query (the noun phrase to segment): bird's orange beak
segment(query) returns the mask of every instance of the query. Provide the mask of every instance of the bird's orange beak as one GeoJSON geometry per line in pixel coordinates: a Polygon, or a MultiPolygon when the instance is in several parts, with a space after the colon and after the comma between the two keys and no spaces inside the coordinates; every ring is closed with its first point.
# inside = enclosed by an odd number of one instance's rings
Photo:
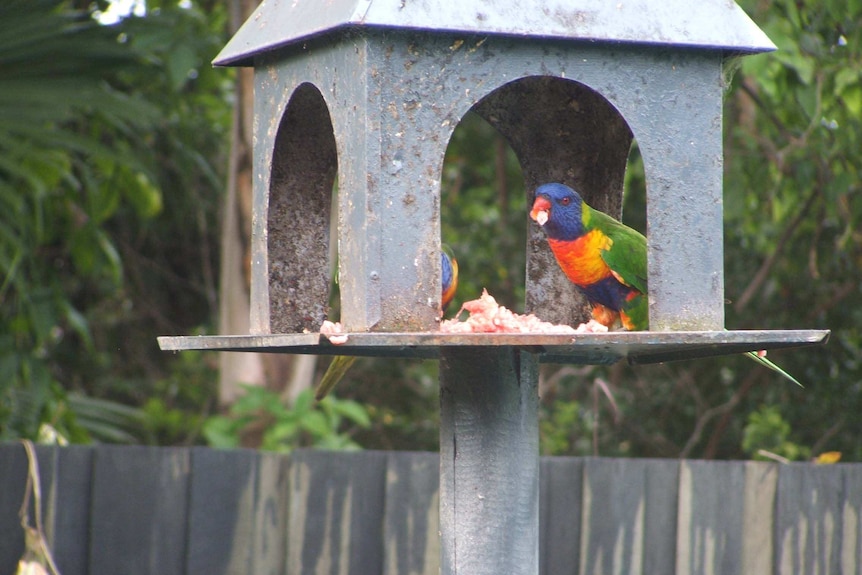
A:
{"type": "Polygon", "coordinates": [[[530,212],[530,217],[542,227],[548,220],[550,214],[551,204],[549,200],[542,196],[537,196],[530,212]]]}

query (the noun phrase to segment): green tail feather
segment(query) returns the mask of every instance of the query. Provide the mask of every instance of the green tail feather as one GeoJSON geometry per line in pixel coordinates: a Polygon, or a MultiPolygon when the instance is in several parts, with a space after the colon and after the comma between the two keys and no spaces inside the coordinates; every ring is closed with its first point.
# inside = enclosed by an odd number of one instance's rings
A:
{"type": "Polygon", "coordinates": [[[758,363],[776,372],[800,387],[804,388],[804,386],[796,379],[773,362],[765,357],[761,357],[755,351],[750,351],[745,354],[758,363]]]}
{"type": "Polygon", "coordinates": [[[343,377],[356,360],[356,357],[348,356],[336,356],[332,361],[320,382],[315,389],[315,399],[319,401],[328,395],[328,394],[343,377]]]}

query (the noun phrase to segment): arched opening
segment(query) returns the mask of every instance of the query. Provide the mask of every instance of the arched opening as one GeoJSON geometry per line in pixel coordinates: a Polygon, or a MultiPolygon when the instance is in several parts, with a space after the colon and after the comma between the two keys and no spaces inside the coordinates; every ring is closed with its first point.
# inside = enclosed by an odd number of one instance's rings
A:
{"type": "MultiPolygon", "coordinates": [[[[532,193],[539,184],[550,182],[561,182],[575,188],[591,206],[620,218],[627,163],[632,149],[633,133],[617,109],[600,94],[581,83],[557,77],[531,76],[510,82],[492,91],[473,106],[472,111],[497,130],[509,145],[521,168],[526,199],[505,204],[520,211],[516,216],[504,216],[517,224],[510,225],[513,235],[519,235],[526,219],[526,203],[532,203],[532,193]]],[[[547,321],[577,325],[589,318],[589,309],[585,301],[561,271],[547,247],[544,233],[535,226],[527,226],[527,248],[525,309],[547,321]]],[[[514,251],[519,249],[500,245],[500,259],[511,258],[514,251]]],[[[463,120],[467,126],[476,121],[468,113],[463,120]]],[[[458,142],[458,126],[450,142],[458,142]]],[[[443,213],[444,243],[447,216],[443,213]]],[[[444,188],[443,206],[448,205],[444,188]]],[[[492,209],[500,210],[503,206],[498,205],[492,209]]],[[[463,298],[473,297],[462,293],[463,298]]]]}
{"type": "Polygon", "coordinates": [[[311,83],[302,83],[292,94],[279,124],[273,151],[267,215],[267,274],[269,289],[269,320],[271,333],[295,333],[318,330],[327,314],[330,283],[330,265],[329,250],[332,192],[337,170],[337,150],[329,111],[319,90],[311,83]]]}
{"type": "Polygon", "coordinates": [[[454,315],[464,301],[477,298],[484,287],[503,305],[519,313],[523,313],[526,228],[523,223],[526,206],[522,169],[514,152],[502,135],[476,113],[468,112],[454,129],[446,150],[441,181],[441,242],[452,248],[459,265],[459,287],[447,315],[454,315]]]}
{"type": "MultiPolygon", "coordinates": [[[[441,209],[441,242],[454,244],[464,278],[458,297],[462,300],[477,298],[482,287],[487,287],[498,302],[518,312],[531,311],[544,320],[577,325],[590,317],[590,308],[561,272],[547,245],[545,233],[526,216],[536,186],[555,180],[576,188],[592,206],[618,218],[641,232],[646,232],[646,200],[643,161],[629,125],[617,109],[601,95],[582,84],[560,78],[528,77],[500,87],[478,102],[459,122],[450,138],[442,174],[441,209]],[[548,284],[565,292],[559,294],[544,292],[548,284]]],[[[597,427],[598,408],[588,411],[598,387],[585,384],[584,371],[572,382],[569,375],[575,367],[545,365],[540,382],[541,443],[543,452],[591,453],[590,436],[597,427]]]]}

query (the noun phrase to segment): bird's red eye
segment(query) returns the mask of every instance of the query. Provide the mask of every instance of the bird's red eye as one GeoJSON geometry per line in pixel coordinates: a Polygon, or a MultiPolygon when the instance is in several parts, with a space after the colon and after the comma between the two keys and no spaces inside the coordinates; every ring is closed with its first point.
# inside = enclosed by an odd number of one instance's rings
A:
{"type": "Polygon", "coordinates": [[[562,199],[561,197],[560,203],[565,206],[570,204],[571,202],[571,198],[569,197],[563,197],[562,199]]]}

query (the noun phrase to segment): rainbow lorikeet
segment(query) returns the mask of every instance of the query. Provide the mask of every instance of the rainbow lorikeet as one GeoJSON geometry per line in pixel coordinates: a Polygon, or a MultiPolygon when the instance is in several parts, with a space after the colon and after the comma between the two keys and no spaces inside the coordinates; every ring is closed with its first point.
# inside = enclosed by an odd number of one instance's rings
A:
{"type": "MultiPolygon", "coordinates": [[[[321,380],[315,389],[315,397],[318,401],[324,398],[330,392],[356,360],[354,356],[335,356],[321,380]]],[[[458,283],[458,267],[457,260],[449,253],[447,248],[441,252],[442,289],[441,300],[442,311],[446,311],[456,292],[458,283]]]]}
{"type": "MultiPolygon", "coordinates": [[[[538,187],[529,216],[545,229],[549,245],[558,263],[566,275],[584,295],[592,306],[592,315],[595,320],[609,327],[616,325],[617,321],[627,330],[648,330],[647,271],[647,256],[646,239],[642,234],[586,204],[575,190],[561,183],[549,183],[538,187]]],[[[752,351],[747,356],[801,386],[798,381],[760,353],[752,351]]]]}

